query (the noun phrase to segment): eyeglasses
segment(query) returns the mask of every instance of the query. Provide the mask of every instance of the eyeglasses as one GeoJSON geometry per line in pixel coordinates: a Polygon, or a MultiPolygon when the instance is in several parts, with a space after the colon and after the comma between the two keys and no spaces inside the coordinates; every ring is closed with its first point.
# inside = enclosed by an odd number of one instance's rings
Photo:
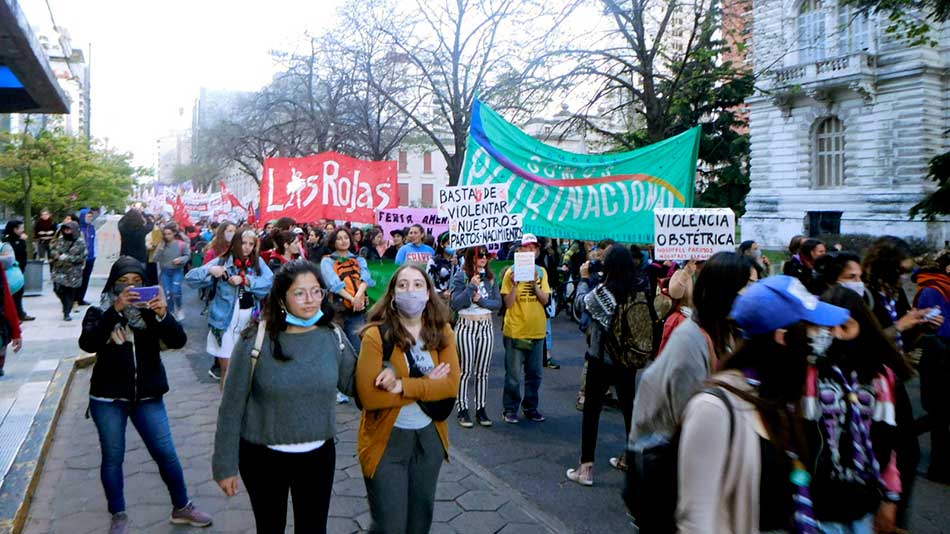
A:
{"type": "Polygon", "coordinates": [[[486,258],[489,256],[488,255],[487,251],[480,251],[476,252],[476,257],[479,258],[486,258]]]}
{"type": "Polygon", "coordinates": [[[291,293],[291,297],[298,303],[306,302],[308,300],[321,300],[326,296],[326,291],[322,288],[314,288],[310,289],[299,289],[295,290],[291,293]]]}

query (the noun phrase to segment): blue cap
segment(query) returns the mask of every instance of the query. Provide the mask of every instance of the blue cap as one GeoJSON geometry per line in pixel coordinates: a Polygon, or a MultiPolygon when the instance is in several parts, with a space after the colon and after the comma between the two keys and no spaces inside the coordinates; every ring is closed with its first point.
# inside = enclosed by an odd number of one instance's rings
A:
{"type": "Polygon", "coordinates": [[[802,321],[825,327],[832,327],[844,324],[850,317],[850,313],[847,309],[821,302],[816,296],[808,292],[798,279],[788,276],[772,276],[759,281],[746,288],[735,300],[730,316],[737,324],[746,338],[776,331],[802,321]]]}

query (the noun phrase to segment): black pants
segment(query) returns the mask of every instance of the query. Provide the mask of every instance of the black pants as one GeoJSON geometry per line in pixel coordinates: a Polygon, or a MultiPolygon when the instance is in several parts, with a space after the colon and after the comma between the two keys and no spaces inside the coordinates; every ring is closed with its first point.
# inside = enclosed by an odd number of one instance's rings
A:
{"type": "Polygon", "coordinates": [[[146,276],[148,285],[152,286],[160,284],[159,283],[158,268],[158,264],[154,262],[150,262],[146,264],[146,276]]]}
{"type": "Polygon", "coordinates": [[[14,303],[21,321],[28,315],[24,310],[22,302],[24,294],[25,288],[21,288],[19,291],[13,294],[14,303]]]}
{"type": "Polygon", "coordinates": [[[909,395],[903,382],[897,381],[895,389],[895,398],[896,420],[899,431],[899,435],[895,444],[895,451],[897,455],[897,466],[900,473],[902,488],[901,499],[898,504],[897,517],[897,526],[901,528],[909,528],[910,518],[910,507],[912,500],[914,484],[917,476],[917,469],[920,458],[920,449],[917,434],[914,430],[914,419],[909,395]]]}
{"type": "Polygon", "coordinates": [[[595,451],[599,427],[599,421],[602,409],[605,392],[611,384],[616,388],[620,410],[623,415],[625,427],[625,436],[629,434],[632,421],[632,413],[635,390],[635,382],[637,369],[613,364],[598,358],[589,358],[587,362],[586,389],[583,412],[581,456],[581,463],[593,462],[595,457],[595,451]]]}
{"type": "Polygon", "coordinates": [[[85,301],[85,296],[94,266],[96,260],[94,259],[87,259],[84,266],[81,285],[77,290],[75,299],[78,301],[85,301]]]}
{"type": "Polygon", "coordinates": [[[241,477],[247,489],[255,518],[257,534],[269,534],[284,533],[286,525],[288,490],[293,499],[295,533],[325,533],[335,468],[335,445],[330,439],[321,447],[308,453],[284,453],[241,440],[239,453],[239,468],[241,477]]]}
{"type": "Polygon", "coordinates": [[[54,292],[61,301],[64,317],[68,317],[72,310],[75,301],[75,297],[77,288],[68,287],[61,285],[54,285],[54,292]]]}

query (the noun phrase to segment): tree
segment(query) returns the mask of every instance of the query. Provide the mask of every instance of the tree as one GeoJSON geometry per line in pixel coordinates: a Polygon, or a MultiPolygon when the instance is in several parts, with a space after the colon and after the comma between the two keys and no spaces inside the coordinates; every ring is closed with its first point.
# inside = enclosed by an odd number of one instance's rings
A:
{"type": "Polygon", "coordinates": [[[444,0],[437,2],[417,1],[413,16],[377,20],[379,31],[387,37],[391,48],[395,50],[394,59],[402,63],[404,75],[413,83],[408,92],[426,97],[422,105],[412,107],[384,89],[378,69],[368,68],[368,84],[413,122],[422,136],[434,145],[446,161],[449,185],[457,185],[464,164],[473,104],[476,96],[500,110],[528,112],[547,104],[538,85],[535,92],[511,90],[531,78],[532,72],[541,67],[542,63],[530,61],[536,50],[545,46],[550,31],[543,21],[552,15],[550,5],[516,0],[444,0]]]}
{"type": "Polygon", "coordinates": [[[937,183],[937,189],[930,193],[922,200],[911,208],[910,213],[911,218],[922,216],[924,220],[933,222],[941,215],[950,215],[950,151],[933,158],[929,164],[928,179],[937,183]]]}
{"type": "Polygon", "coordinates": [[[124,207],[134,183],[134,177],[144,171],[131,165],[131,155],[117,152],[94,140],[66,135],[62,130],[45,130],[35,136],[31,133],[3,133],[0,139],[0,202],[23,214],[28,234],[32,236],[32,205],[37,204],[49,209],[59,216],[79,206],[95,206],[118,210],[124,207]]]}
{"type": "Polygon", "coordinates": [[[552,51],[550,55],[573,60],[575,67],[557,78],[556,83],[562,86],[587,86],[593,88],[584,111],[573,118],[604,137],[615,150],[632,150],[673,136],[702,123],[697,205],[730,207],[740,215],[744,212],[744,199],[749,190],[749,142],[743,101],[753,92],[754,75],[729,59],[730,54],[741,56],[741,35],[730,35],[717,2],[687,3],[673,0],[660,4],[646,0],[632,0],[622,4],[616,0],[602,0],[602,8],[612,24],[602,37],[588,40],[594,44],[586,48],[571,46],[552,51]]]}

